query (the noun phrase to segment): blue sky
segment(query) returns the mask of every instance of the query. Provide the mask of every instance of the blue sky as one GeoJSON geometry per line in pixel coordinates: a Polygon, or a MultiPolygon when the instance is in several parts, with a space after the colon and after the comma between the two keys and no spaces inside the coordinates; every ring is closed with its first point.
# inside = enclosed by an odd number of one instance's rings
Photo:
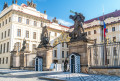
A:
{"type": "MultiPolygon", "coordinates": [[[[104,7],[104,13],[106,14],[114,11],[117,10],[115,9],[120,10],[120,0],[33,0],[33,2],[37,4],[37,10],[43,13],[45,9],[47,11],[48,19],[50,19],[50,20],[55,17],[57,17],[57,18],[61,24],[68,26],[72,25],[73,23],[73,21],[69,19],[69,15],[73,14],[69,12],[71,11],[69,10],[73,10],[74,11],[83,13],[84,17],[85,15],[85,20],[88,20],[102,15],[103,13],[103,5],[104,7]]],[[[12,0],[0,0],[0,10],[2,10],[4,1],[8,2],[8,5],[11,5],[12,4],[12,0]]],[[[26,0],[18,0],[18,1],[19,6],[22,2],[23,3],[27,4],[26,0]]],[[[30,1],[32,0],[27,0],[30,1]]]]}

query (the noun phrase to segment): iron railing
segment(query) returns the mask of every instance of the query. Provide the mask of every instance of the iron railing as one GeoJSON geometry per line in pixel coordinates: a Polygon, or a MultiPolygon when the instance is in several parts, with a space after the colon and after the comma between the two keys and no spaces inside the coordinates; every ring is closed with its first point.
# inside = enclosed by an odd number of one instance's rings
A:
{"type": "Polygon", "coordinates": [[[90,48],[88,49],[89,53],[89,66],[92,67],[99,67],[97,68],[101,67],[105,68],[112,67],[110,68],[116,67],[116,68],[120,67],[120,42],[112,42],[114,43],[110,43],[106,44],[108,43],[98,44],[91,45],[87,48],[90,48]],[[105,48],[107,49],[104,49],[105,48]]]}

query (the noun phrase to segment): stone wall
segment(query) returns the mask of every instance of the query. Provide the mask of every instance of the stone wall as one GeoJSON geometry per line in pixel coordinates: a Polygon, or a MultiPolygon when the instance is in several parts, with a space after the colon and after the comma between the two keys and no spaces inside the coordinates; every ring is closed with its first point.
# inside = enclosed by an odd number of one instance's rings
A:
{"type": "Polygon", "coordinates": [[[89,69],[89,73],[94,74],[100,74],[111,75],[115,75],[120,76],[120,69],[89,69]]]}

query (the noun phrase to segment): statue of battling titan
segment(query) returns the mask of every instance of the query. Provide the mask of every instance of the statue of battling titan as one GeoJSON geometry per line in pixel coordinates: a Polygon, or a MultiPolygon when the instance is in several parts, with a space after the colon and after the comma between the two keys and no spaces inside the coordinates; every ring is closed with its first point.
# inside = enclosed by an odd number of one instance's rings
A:
{"type": "Polygon", "coordinates": [[[71,37],[71,41],[76,40],[82,40],[86,41],[86,33],[84,31],[83,25],[85,18],[81,13],[79,13],[71,11],[71,12],[75,14],[74,16],[72,15],[70,15],[70,20],[71,18],[74,22],[74,30],[68,35],[71,37]]]}

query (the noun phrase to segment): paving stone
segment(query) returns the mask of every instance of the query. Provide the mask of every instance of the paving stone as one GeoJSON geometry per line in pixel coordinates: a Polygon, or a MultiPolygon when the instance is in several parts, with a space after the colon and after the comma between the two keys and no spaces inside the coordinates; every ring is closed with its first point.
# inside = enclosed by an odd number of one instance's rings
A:
{"type": "Polygon", "coordinates": [[[120,77],[115,76],[99,75],[86,74],[80,73],[76,73],[72,74],[68,72],[55,72],[51,71],[47,72],[49,71],[39,72],[34,71],[20,70],[8,70],[0,69],[0,75],[1,73],[0,77],[0,81],[51,81],[49,80],[40,80],[39,78],[40,76],[48,78],[52,78],[64,80],[69,81],[119,81],[120,79],[120,77]]]}

